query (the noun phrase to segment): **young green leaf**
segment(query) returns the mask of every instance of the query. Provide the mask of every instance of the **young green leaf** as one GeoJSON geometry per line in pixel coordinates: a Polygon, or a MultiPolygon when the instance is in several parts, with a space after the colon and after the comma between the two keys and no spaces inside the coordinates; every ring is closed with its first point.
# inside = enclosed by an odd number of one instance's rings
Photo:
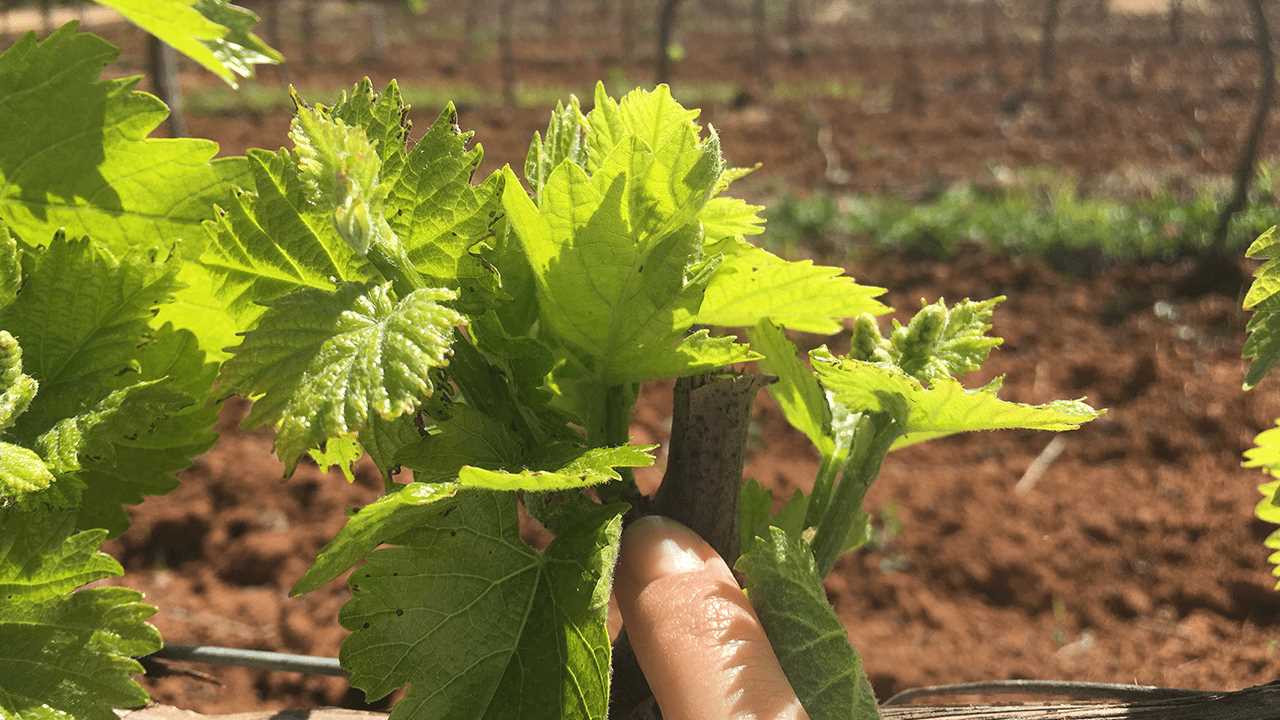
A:
{"type": "Polygon", "coordinates": [[[17,340],[8,331],[0,330],[0,432],[4,432],[13,426],[19,416],[26,412],[37,393],[38,385],[36,380],[24,372],[22,361],[22,350],[17,340]]]}
{"type": "MultiPolygon", "coordinates": [[[[62,228],[72,237],[87,235],[120,257],[137,248],[190,258],[198,255],[205,240],[201,224],[212,216],[212,205],[236,185],[246,181],[247,166],[243,158],[214,159],[219,146],[209,140],[148,138],[169,112],[158,98],[134,90],[138,78],[100,79],[101,71],[119,55],[117,49],[94,35],[79,33],[70,24],[41,41],[28,34],[0,55],[0,97],[5,98],[5,111],[0,114],[0,220],[31,244],[44,245],[62,228]],[[31,125],[26,118],[42,118],[31,125]]],[[[236,329],[223,304],[215,299],[212,280],[194,264],[183,266],[179,302],[166,306],[152,322],[157,328],[167,322],[195,333],[207,353],[229,345],[236,329]]]]}
{"type": "Polygon", "coordinates": [[[7,507],[24,496],[47,488],[54,482],[55,478],[39,455],[30,449],[9,443],[0,441],[0,508],[7,507]]]}
{"type": "Polygon", "coordinates": [[[998,383],[968,390],[951,377],[943,377],[928,386],[896,367],[834,356],[824,347],[811,352],[810,357],[819,380],[838,402],[852,409],[870,412],[890,412],[892,408],[886,399],[899,397],[905,404],[904,435],[894,446],[899,447],[960,432],[1007,429],[1027,429],[1057,431],[1074,430],[1102,414],[1081,401],[1056,401],[1042,405],[1030,405],[1005,401],[998,397],[998,383]]]}
{"type": "Polygon", "coordinates": [[[857,652],[849,642],[846,632],[829,603],[812,554],[804,541],[790,536],[782,529],[774,527],[755,539],[736,563],[736,569],[746,576],[748,596],[770,640],[787,677],[809,716],[815,720],[871,720],[880,718],[874,693],[857,652]]]}
{"type": "MultiPolygon", "coordinates": [[[[1261,469],[1265,473],[1274,478],[1280,478],[1280,427],[1273,427],[1258,434],[1254,440],[1254,447],[1245,452],[1244,467],[1261,469]]],[[[1280,480],[1272,480],[1259,486],[1258,490],[1263,496],[1255,508],[1255,514],[1258,519],[1274,525],[1280,525],[1280,504],[1277,493],[1280,492],[1280,480]]],[[[1276,589],[1280,591],[1280,529],[1276,529],[1265,539],[1265,546],[1273,551],[1267,560],[1276,566],[1273,573],[1277,579],[1276,589]]]]}
{"type": "Polygon", "coordinates": [[[841,320],[864,313],[883,314],[890,310],[876,299],[885,289],[859,285],[840,268],[815,265],[810,260],[786,261],[737,237],[733,237],[708,247],[708,254],[721,256],[722,260],[703,297],[696,323],[728,327],[753,326],[765,319],[795,330],[832,335],[842,329],[841,320]]]}
{"type": "Polygon", "coordinates": [[[886,348],[895,363],[906,373],[926,384],[930,384],[942,378],[959,376],[979,369],[993,350],[1003,343],[1003,339],[988,336],[995,307],[1006,299],[1003,295],[984,301],[977,302],[966,299],[948,308],[944,299],[924,306],[905,327],[896,323],[886,348]]]}
{"type": "Polygon", "coordinates": [[[628,204],[632,175],[616,174],[605,191],[576,164],[563,163],[551,174],[535,207],[509,169],[503,197],[507,212],[534,273],[542,318],[605,386],[695,373],[754,358],[745,346],[734,345],[731,339],[686,336],[711,273],[705,268],[691,275],[688,270],[700,250],[700,238],[689,227],[655,238],[644,226],[663,224],[663,219],[651,215],[631,221],[631,212],[643,212],[628,204]]]}
{"type": "Polygon", "coordinates": [[[299,169],[313,204],[334,208],[333,222],[340,235],[358,255],[365,256],[373,242],[390,242],[392,233],[385,216],[385,205],[389,187],[380,181],[382,160],[362,128],[350,126],[320,109],[299,105],[290,130],[299,169]]]}
{"type": "Polygon", "coordinates": [[[353,633],[342,645],[341,659],[354,684],[371,699],[383,697],[406,683],[410,689],[392,711],[394,720],[452,716],[546,718],[604,718],[607,712],[610,671],[610,644],[606,624],[610,581],[621,529],[621,506],[598,507],[581,517],[541,555],[524,545],[519,538],[515,496],[508,493],[470,492],[434,505],[417,528],[392,540],[395,546],[374,552],[349,581],[354,598],[341,611],[340,620],[353,633]]]}
{"type": "Polygon", "coordinates": [[[101,4],[112,7],[138,26],[159,38],[235,87],[239,78],[253,77],[254,65],[280,63],[283,57],[251,32],[258,19],[254,13],[223,0],[95,0],[101,4]]]}
{"type": "Polygon", "coordinates": [[[21,283],[20,255],[16,241],[5,224],[0,221],[0,311],[15,300],[21,283]]]}
{"type": "Polygon", "coordinates": [[[1247,325],[1248,336],[1242,354],[1250,364],[1244,383],[1245,390],[1255,387],[1280,358],[1280,240],[1276,236],[1276,228],[1272,227],[1256,239],[1245,255],[1265,262],[1256,270],[1254,280],[1245,297],[1243,307],[1254,312],[1247,325]]]}
{"type": "Polygon", "coordinates": [[[769,393],[778,404],[788,422],[807,437],[824,457],[835,451],[835,440],[831,432],[831,413],[826,395],[812,371],[799,360],[796,348],[777,325],[765,320],[757,324],[748,334],[751,346],[765,356],[758,362],[762,370],[777,377],[778,381],[768,387],[769,393]]]}
{"type": "Polygon", "coordinates": [[[247,424],[271,423],[277,428],[276,451],[290,474],[300,455],[312,448],[321,447],[331,438],[355,435],[368,427],[374,414],[387,421],[413,412],[434,392],[431,370],[447,365],[455,327],[465,322],[463,317],[443,303],[455,298],[452,290],[422,288],[398,300],[388,285],[363,286],[350,283],[333,292],[302,290],[276,300],[223,367],[222,381],[227,388],[257,398],[247,424]]]}
{"type": "Polygon", "coordinates": [[[0,119],[0,218],[28,242],[42,244],[62,227],[72,236],[88,234],[120,255],[133,246],[168,250],[185,240],[184,257],[199,252],[200,224],[211,216],[210,205],[243,178],[246,168],[242,158],[212,159],[219,149],[215,142],[193,139],[155,139],[146,137],[167,117],[167,108],[154,96],[134,91],[138,78],[100,79],[102,68],[116,59],[119,51],[102,39],[67,26],[38,42],[33,35],[24,36],[0,55],[0,96],[6,99],[0,119]],[[28,118],[42,118],[32,125],[28,118]]]}
{"type": "Polygon", "coordinates": [[[59,419],[70,417],[130,381],[140,371],[139,348],[153,336],[149,323],[157,307],[172,295],[176,262],[152,260],[139,250],[118,259],[102,245],[85,239],[71,241],[59,233],[47,247],[33,250],[22,290],[16,301],[0,312],[0,323],[24,345],[26,370],[40,383],[41,392],[14,428],[15,435],[26,441],[49,429],[59,419]]]}
{"type": "Polygon", "coordinates": [[[159,650],[162,644],[157,630],[145,622],[156,610],[142,603],[142,594],[120,587],[75,588],[102,578],[121,575],[122,570],[114,560],[97,550],[107,531],[93,530],[72,534],[74,515],[69,513],[29,512],[12,509],[0,511],[0,586],[0,716],[17,720],[113,720],[113,708],[141,707],[149,700],[146,692],[130,677],[144,670],[134,659],[159,650]]]}
{"type": "Polygon", "coordinates": [[[442,111],[427,132],[408,155],[392,186],[388,206],[389,221],[416,269],[437,284],[453,286],[459,279],[481,276],[489,272],[472,254],[474,246],[493,235],[491,227],[501,213],[502,173],[494,171],[477,186],[470,183],[485,155],[481,146],[467,147],[474,133],[459,131],[456,108],[450,103],[442,111]]]}
{"type": "Polygon", "coordinates": [[[582,114],[578,98],[571,96],[569,104],[558,102],[553,110],[544,135],[536,132],[528,150],[524,167],[524,176],[532,194],[536,199],[553,170],[566,160],[581,166],[586,165],[587,149],[584,143],[587,126],[586,116],[582,114]]]}
{"type": "Polygon", "coordinates": [[[545,467],[550,469],[494,470],[470,466],[462,467],[459,473],[459,482],[464,486],[489,490],[543,492],[581,488],[623,479],[615,469],[620,467],[635,468],[652,466],[654,459],[652,452],[657,445],[638,446],[627,445],[611,448],[570,448],[553,450],[547,458],[531,463],[535,469],[545,467]]]}

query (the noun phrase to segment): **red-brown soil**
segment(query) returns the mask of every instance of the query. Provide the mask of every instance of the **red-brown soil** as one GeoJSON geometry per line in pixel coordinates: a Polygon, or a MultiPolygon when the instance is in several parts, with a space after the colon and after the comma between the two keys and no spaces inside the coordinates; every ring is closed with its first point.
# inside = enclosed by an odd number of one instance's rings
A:
{"type": "MultiPolygon", "coordinates": [[[[1086,395],[1110,414],[1066,439],[1066,450],[1029,493],[1014,493],[1013,486],[1050,437],[1033,433],[968,436],[903,451],[891,457],[867,502],[885,530],[871,548],[841,562],[828,583],[829,596],[861,651],[880,696],[920,684],[1010,677],[1069,678],[1234,689],[1280,675],[1280,595],[1271,590],[1261,542],[1268,528],[1251,518],[1259,475],[1239,468],[1240,453],[1280,412],[1272,385],[1242,394],[1239,352],[1245,320],[1235,290],[1187,295],[1188,265],[1108,269],[1089,277],[1062,276],[1033,261],[994,257],[972,249],[947,264],[898,256],[862,258],[850,268],[859,278],[889,287],[891,303],[908,310],[921,298],[1010,295],[995,324],[1007,343],[990,362],[991,373],[1008,373],[1006,394],[1024,402],[1086,395]]],[[[818,134],[830,135],[831,160],[848,172],[850,189],[916,191],[948,180],[978,177],[993,165],[1054,165],[1088,177],[1131,172],[1228,173],[1254,89],[1254,64],[1235,24],[1218,23],[1174,49],[1142,22],[1114,20],[1106,37],[1065,31],[1054,92],[1024,93],[1034,45],[1005,40],[1002,83],[989,79],[986,55],[969,47],[963,27],[948,34],[863,34],[812,38],[821,48],[794,62],[777,53],[775,87],[835,77],[860,90],[848,100],[779,101],[752,82],[749,35],[691,22],[681,39],[690,55],[676,67],[675,86],[715,79],[739,84],[737,100],[707,107],[733,161],[766,163],[750,194],[823,186],[826,166],[818,134]],[[904,51],[894,37],[913,38],[904,51]]],[[[320,546],[343,524],[343,510],[376,497],[379,482],[367,471],[352,485],[307,466],[283,481],[267,435],[228,430],[216,448],[198,461],[179,490],[138,507],[131,530],[108,546],[128,567],[128,581],[161,607],[155,621],[168,640],[334,655],[344,634],[335,621],[346,591],[338,585],[298,600],[286,594],[320,546]]],[[[157,700],[207,712],[359,702],[343,681],[237,669],[204,668],[221,686],[177,676],[145,681],[157,700]]],[[[320,40],[322,68],[292,67],[288,79],[305,84],[400,77],[423,83],[464,78],[496,89],[496,62],[461,68],[455,40],[396,45],[392,58],[372,68],[356,60],[359,52],[332,31],[320,40]]],[[[583,88],[616,64],[616,43],[572,26],[570,38],[521,37],[521,81],[583,88]]],[[[748,473],[783,493],[810,482],[817,465],[811,451],[762,398],[748,473]]],[[[532,130],[545,123],[545,108],[509,110],[483,105],[462,110],[462,120],[489,149],[488,167],[519,160],[532,130]]],[[[228,151],[285,144],[286,115],[191,118],[191,133],[219,139],[228,151]]],[[[639,438],[663,438],[668,401],[660,391],[645,395],[634,431],[639,438]]],[[[638,60],[627,67],[632,78],[649,74],[638,60]]],[[[1271,129],[1268,154],[1280,149],[1280,133],[1271,129]]],[[[433,109],[419,108],[415,120],[429,123],[433,109]]],[[[268,70],[263,82],[281,82],[283,74],[268,70]]]]}

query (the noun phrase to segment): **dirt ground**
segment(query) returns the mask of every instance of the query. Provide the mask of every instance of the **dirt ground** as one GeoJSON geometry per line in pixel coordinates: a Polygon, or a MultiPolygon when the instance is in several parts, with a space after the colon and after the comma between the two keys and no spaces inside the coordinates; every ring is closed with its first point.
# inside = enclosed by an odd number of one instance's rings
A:
{"type": "MultiPolygon", "coordinates": [[[[995,324],[1007,343],[990,362],[990,373],[1007,373],[1006,394],[1022,402],[1086,396],[1110,414],[1066,439],[1065,451],[1028,493],[1012,489],[1050,437],[1033,433],[968,436],[908,449],[892,456],[867,501],[881,529],[872,547],[842,561],[827,583],[829,596],[860,650],[880,697],[920,684],[1017,677],[1079,679],[1232,689],[1275,679],[1280,668],[1280,595],[1271,590],[1262,543],[1268,528],[1251,518],[1259,475],[1239,468],[1240,453],[1280,412],[1271,384],[1244,395],[1239,351],[1246,322],[1235,287],[1200,294],[1186,292],[1190,264],[1110,268],[1088,277],[1061,275],[1034,261],[998,258],[972,248],[947,264],[900,256],[861,257],[849,268],[858,278],[891,288],[890,302],[908,311],[922,298],[1010,295],[995,324]]],[[[695,22],[680,36],[689,56],[675,68],[675,91],[717,79],[734,85],[733,97],[705,108],[733,162],[766,164],[746,191],[754,197],[826,186],[914,193],[988,172],[993,165],[1052,165],[1092,178],[1131,173],[1194,175],[1229,173],[1254,90],[1254,62],[1237,26],[1219,22],[1175,47],[1138,19],[1117,18],[1105,38],[1067,33],[1059,50],[1060,78],[1051,89],[1028,90],[1035,48],[1010,36],[1002,46],[999,81],[991,76],[988,54],[965,39],[968,29],[912,42],[839,42],[815,34],[810,52],[792,60],[779,44],[770,94],[749,69],[750,35],[711,33],[695,22]],[[776,92],[817,78],[839,78],[849,95],[800,101],[779,99],[776,92]]],[[[131,530],[108,546],[128,568],[128,582],[162,608],[155,621],[167,639],[334,656],[344,635],[335,619],[346,593],[339,585],[293,601],[286,591],[343,521],[343,510],[376,497],[378,481],[367,471],[352,485],[307,466],[285,482],[266,435],[228,430],[216,448],[199,460],[176,492],[138,507],[131,530]]],[[[221,685],[182,676],[145,680],[156,700],[205,712],[360,703],[343,681],[237,669],[201,668],[221,685]]],[[[393,46],[392,58],[374,67],[358,61],[358,50],[322,37],[324,67],[290,67],[291,82],[346,84],[367,73],[380,80],[496,82],[496,61],[462,69],[447,41],[393,46]]],[[[582,87],[620,63],[609,41],[585,41],[578,32],[557,42],[528,36],[518,44],[522,82],[582,87]]],[[[817,459],[762,399],[747,473],[783,493],[811,482],[817,459]]],[[[462,121],[488,148],[487,167],[520,160],[532,130],[545,123],[545,108],[507,109],[484,103],[462,109],[462,121]]],[[[191,133],[218,139],[228,152],[284,144],[287,115],[193,117],[191,133]]],[[[660,389],[645,395],[634,430],[637,439],[664,439],[669,400],[660,389]]],[[[1266,154],[1280,150],[1280,133],[1271,128],[1266,154]]],[[[648,77],[641,60],[632,60],[629,77],[648,77]]],[[[413,117],[424,127],[435,110],[420,107],[413,117]]],[[[262,82],[284,82],[285,73],[268,69],[262,82]]],[[[244,408],[228,407],[228,428],[244,408]]]]}

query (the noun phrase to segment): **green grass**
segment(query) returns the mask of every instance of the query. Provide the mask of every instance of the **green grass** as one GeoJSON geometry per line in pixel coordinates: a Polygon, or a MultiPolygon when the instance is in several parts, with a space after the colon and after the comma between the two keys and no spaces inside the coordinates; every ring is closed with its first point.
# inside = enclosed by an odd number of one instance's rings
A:
{"type": "MultiPolygon", "coordinates": [[[[210,84],[190,89],[185,96],[185,112],[197,116],[211,116],[249,114],[259,115],[292,111],[292,103],[287,86],[255,82],[234,90],[222,84],[210,84]]],[[[465,82],[417,83],[410,81],[399,86],[408,103],[422,109],[443,107],[450,99],[459,106],[482,107],[501,107],[503,103],[500,89],[491,86],[465,82]]],[[[771,92],[776,99],[790,101],[809,99],[848,99],[860,97],[864,91],[859,84],[834,79],[776,85],[771,92]]],[[[680,80],[678,90],[682,102],[703,106],[730,105],[740,94],[743,88],[735,82],[708,80],[680,80]]],[[[519,84],[517,88],[517,104],[523,107],[548,108],[574,94],[589,101],[594,89],[590,86],[519,84]]],[[[305,99],[322,101],[334,99],[349,86],[302,85],[298,90],[305,99]]],[[[604,81],[610,93],[617,96],[644,84],[615,70],[604,81]]]]}
{"type": "MultiPolygon", "coordinates": [[[[975,243],[1001,253],[1040,255],[1070,263],[1081,260],[1169,260],[1189,256],[1203,256],[1212,250],[1212,236],[1226,188],[1219,182],[1205,182],[1183,192],[1164,185],[1122,197],[1086,194],[1075,179],[1041,170],[1016,173],[1003,183],[957,184],[930,198],[917,200],[885,195],[834,195],[823,193],[784,197],[770,207],[767,239],[789,252],[808,250],[836,256],[864,246],[945,258],[975,243]]],[[[1261,232],[1280,221],[1271,175],[1270,164],[1260,171],[1246,210],[1235,217],[1229,233],[1229,250],[1239,252],[1261,232]]]]}
{"type": "MultiPolygon", "coordinates": [[[[185,112],[197,116],[254,114],[259,115],[292,111],[292,103],[287,85],[247,84],[236,91],[222,84],[211,84],[189,90],[185,97],[185,112]]],[[[400,89],[407,103],[423,110],[441,108],[451,100],[458,106],[479,107],[502,107],[503,99],[499,90],[488,86],[465,82],[425,84],[400,83],[400,89]]],[[[517,84],[517,104],[522,107],[548,108],[574,94],[589,101],[593,91],[592,86],[546,85],[517,84]]],[[[735,83],[707,81],[680,83],[681,101],[695,105],[723,105],[732,101],[739,89],[735,83]]],[[[304,99],[325,102],[335,99],[350,86],[331,86],[303,85],[297,89],[304,99]]],[[[637,85],[620,74],[614,74],[605,82],[609,90],[616,97],[637,85]]]]}

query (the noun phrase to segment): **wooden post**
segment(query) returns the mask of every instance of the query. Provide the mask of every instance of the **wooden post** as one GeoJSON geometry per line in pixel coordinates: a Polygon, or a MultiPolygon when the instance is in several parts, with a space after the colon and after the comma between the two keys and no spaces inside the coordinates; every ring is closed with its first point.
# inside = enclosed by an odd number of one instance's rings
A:
{"type": "Polygon", "coordinates": [[[1183,29],[1184,4],[1183,0],[1169,0],[1168,9],[1168,25],[1170,42],[1175,45],[1181,44],[1183,29]]]}
{"type": "Polygon", "coordinates": [[[461,54],[460,59],[463,65],[469,65],[473,63],[475,58],[476,37],[481,0],[472,0],[464,4],[463,31],[461,54]]]}
{"type": "Polygon", "coordinates": [[[633,22],[634,14],[634,0],[619,0],[619,19],[621,58],[624,63],[628,62],[632,59],[634,50],[633,22]]]}
{"type": "Polygon", "coordinates": [[[1255,170],[1258,155],[1275,92],[1275,60],[1271,34],[1265,11],[1263,0],[1244,0],[1251,18],[1258,59],[1261,86],[1255,104],[1246,139],[1239,155],[1233,177],[1233,190],[1229,200],[1220,212],[1214,233],[1213,247],[1217,255],[1226,257],[1231,221],[1235,214],[1244,209],[1248,200],[1248,193],[1255,170]]]}
{"type": "Polygon", "coordinates": [[[168,128],[172,137],[186,137],[186,130],[182,110],[181,92],[176,65],[176,56],[174,50],[158,38],[148,34],[148,50],[152,81],[157,94],[169,108],[168,128]]]}
{"type": "Polygon", "coordinates": [[[998,0],[983,0],[981,11],[981,27],[983,42],[987,58],[988,75],[994,83],[1003,83],[1004,79],[1002,65],[1001,43],[999,26],[1004,14],[998,0]]]}
{"type": "Polygon", "coordinates": [[[280,24],[280,6],[283,0],[268,0],[265,4],[264,13],[265,29],[272,45],[277,48],[282,48],[283,44],[282,30],[280,24]]]}
{"type": "Polygon", "coordinates": [[[767,0],[753,0],[752,7],[752,19],[754,52],[751,65],[756,76],[756,80],[767,85],[770,65],[770,54],[768,25],[767,0]]]}
{"type": "Polygon", "coordinates": [[[382,0],[374,0],[366,3],[366,11],[369,24],[370,40],[368,51],[368,58],[374,61],[380,61],[385,58],[388,45],[388,33],[387,8],[382,0]]]}
{"type": "Polygon", "coordinates": [[[1041,30],[1039,64],[1039,78],[1042,86],[1046,91],[1053,83],[1056,72],[1056,36],[1060,18],[1060,0],[1047,0],[1041,30]]]}
{"type": "Polygon", "coordinates": [[[657,32],[657,53],[655,71],[655,84],[670,83],[671,67],[670,48],[673,40],[680,0],[662,0],[659,10],[657,32]]]}
{"type": "Polygon", "coordinates": [[[512,16],[514,0],[499,0],[498,7],[498,46],[503,99],[505,107],[514,108],[517,104],[517,83],[515,62],[512,41],[512,16]]]}
{"type": "Polygon", "coordinates": [[[303,48],[303,64],[310,66],[316,65],[316,51],[315,44],[317,32],[317,20],[316,16],[318,0],[302,0],[299,15],[300,19],[303,48]]]}

